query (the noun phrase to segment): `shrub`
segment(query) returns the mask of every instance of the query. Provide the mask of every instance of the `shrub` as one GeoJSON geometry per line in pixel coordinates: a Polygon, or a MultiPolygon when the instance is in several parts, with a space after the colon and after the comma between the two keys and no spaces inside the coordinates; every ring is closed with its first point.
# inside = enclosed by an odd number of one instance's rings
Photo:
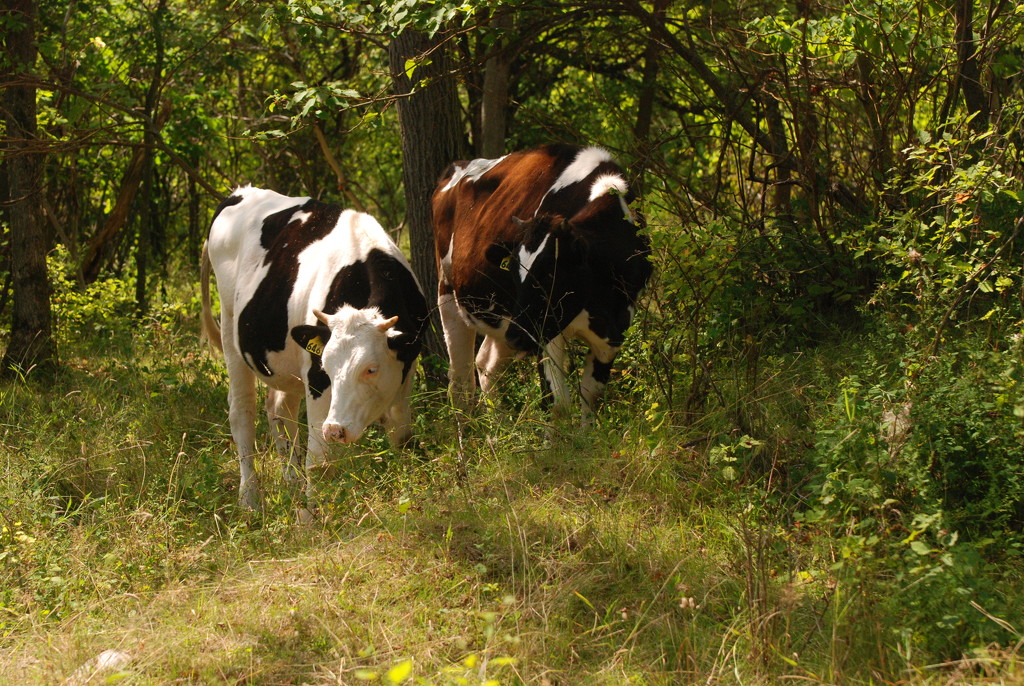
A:
{"type": "Polygon", "coordinates": [[[883,617],[894,640],[945,658],[957,658],[965,647],[1012,643],[1012,635],[994,617],[1010,615],[1013,602],[999,592],[998,564],[1024,552],[1024,480],[1020,474],[1024,459],[1024,399],[1020,392],[1020,342],[993,351],[976,337],[966,337],[939,359],[917,355],[909,343],[914,335],[889,332],[871,336],[860,359],[847,360],[851,372],[836,385],[829,410],[818,417],[813,449],[808,453],[806,508],[796,514],[797,521],[835,539],[836,561],[833,572],[862,591],[862,612],[883,617]]]}
{"type": "Polygon", "coordinates": [[[126,332],[131,323],[130,316],[135,307],[134,288],[126,281],[116,277],[103,278],[84,286],[79,285],[75,266],[66,248],[59,244],[48,256],[48,266],[52,291],[51,303],[56,322],[55,331],[65,340],[90,336],[108,338],[113,333],[126,332]]]}

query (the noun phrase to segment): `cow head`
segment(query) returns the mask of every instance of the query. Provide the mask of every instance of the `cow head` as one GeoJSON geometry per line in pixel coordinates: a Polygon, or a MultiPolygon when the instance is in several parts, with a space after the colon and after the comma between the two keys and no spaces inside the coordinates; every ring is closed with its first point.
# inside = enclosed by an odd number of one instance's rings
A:
{"type": "Polygon", "coordinates": [[[389,341],[402,335],[395,327],[399,317],[385,318],[376,307],[359,309],[344,305],[337,313],[329,315],[313,309],[318,324],[297,326],[291,330],[291,337],[312,354],[314,367],[319,363],[327,378],[331,392],[330,406],[322,428],[324,439],[329,442],[353,443],[361,437],[368,425],[386,415],[402,386],[404,365],[398,358],[397,352],[389,346],[389,341]]]}
{"type": "Polygon", "coordinates": [[[572,224],[561,217],[545,215],[526,221],[513,218],[522,231],[522,239],[516,245],[507,247],[510,261],[508,268],[514,272],[516,286],[515,301],[510,324],[506,333],[506,341],[515,349],[530,352],[538,352],[542,346],[558,335],[584,307],[586,292],[581,286],[589,280],[590,272],[587,243],[572,224]]]}
{"type": "Polygon", "coordinates": [[[522,232],[522,239],[515,248],[506,248],[516,275],[516,301],[506,339],[511,347],[534,353],[555,337],[584,309],[604,322],[607,336],[621,346],[621,336],[629,325],[636,298],[650,275],[649,244],[636,225],[625,217],[617,201],[606,209],[594,203],[568,220],[558,215],[541,215],[526,221],[512,218],[522,232]]]}

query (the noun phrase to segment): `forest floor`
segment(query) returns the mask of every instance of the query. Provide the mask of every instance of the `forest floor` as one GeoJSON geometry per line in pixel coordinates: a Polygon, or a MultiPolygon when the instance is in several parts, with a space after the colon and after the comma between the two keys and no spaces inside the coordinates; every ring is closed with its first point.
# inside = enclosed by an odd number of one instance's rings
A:
{"type": "Polygon", "coordinates": [[[261,454],[265,508],[257,514],[236,507],[237,469],[226,421],[226,382],[221,364],[204,352],[193,334],[155,323],[63,351],[64,369],[55,379],[27,377],[0,386],[0,684],[173,683],[319,684],[392,683],[452,684],[899,683],[1024,683],[1021,643],[989,646],[939,663],[919,656],[914,632],[892,633],[890,618],[871,615],[870,588],[835,572],[836,541],[799,525],[770,499],[771,484],[750,489],[711,457],[705,441],[691,441],[655,411],[611,395],[601,422],[586,430],[567,422],[552,425],[530,400],[512,399],[459,424],[442,391],[421,388],[416,398],[418,447],[409,454],[393,453],[376,430],[359,446],[337,453],[316,517],[299,517],[304,503],[281,480],[279,459],[261,454]]]}

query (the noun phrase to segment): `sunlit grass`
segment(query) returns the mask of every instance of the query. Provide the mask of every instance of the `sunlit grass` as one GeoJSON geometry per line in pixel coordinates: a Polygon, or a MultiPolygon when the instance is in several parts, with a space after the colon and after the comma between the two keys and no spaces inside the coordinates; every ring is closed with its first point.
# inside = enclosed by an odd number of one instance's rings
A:
{"type": "Polygon", "coordinates": [[[441,393],[421,386],[416,398],[418,446],[404,455],[388,450],[381,432],[335,457],[317,520],[299,523],[300,502],[281,481],[278,458],[264,449],[258,461],[267,497],[264,513],[247,513],[236,508],[237,468],[226,422],[226,382],[220,363],[207,355],[187,328],[151,322],[107,347],[68,342],[64,371],[53,379],[28,379],[2,385],[0,439],[0,683],[47,684],[81,676],[105,650],[123,653],[126,661],[107,674],[122,683],[491,683],[775,683],[784,678],[817,683],[960,680],[1020,684],[1019,647],[1006,646],[938,667],[899,652],[863,592],[834,576],[832,543],[798,527],[756,481],[736,478],[748,463],[779,458],[731,438],[712,455],[709,426],[676,428],[647,401],[613,398],[600,423],[588,429],[549,419],[537,407],[532,378],[514,379],[511,397],[460,421],[441,393]]]}

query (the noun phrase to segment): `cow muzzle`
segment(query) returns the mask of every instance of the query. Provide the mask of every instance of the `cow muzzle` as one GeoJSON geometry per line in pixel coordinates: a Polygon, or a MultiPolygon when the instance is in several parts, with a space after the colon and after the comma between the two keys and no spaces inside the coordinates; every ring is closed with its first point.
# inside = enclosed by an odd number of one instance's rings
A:
{"type": "Polygon", "coordinates": [[[521,355],[536,354],[540,351],[540,347],[535,337],[531,336],[521,327],[515,323],[511,323],[505,333],[505,339],[507,344],[521,355]]]}
{"type": "Polygon", "coordinates": [[[339,424],[331,422],[325,422],[322,428],[323,438],[329,443],[341,443],[346,444],[356,442],[360,437],[362,432],[357,432],[347,428],[339,424]]]}

